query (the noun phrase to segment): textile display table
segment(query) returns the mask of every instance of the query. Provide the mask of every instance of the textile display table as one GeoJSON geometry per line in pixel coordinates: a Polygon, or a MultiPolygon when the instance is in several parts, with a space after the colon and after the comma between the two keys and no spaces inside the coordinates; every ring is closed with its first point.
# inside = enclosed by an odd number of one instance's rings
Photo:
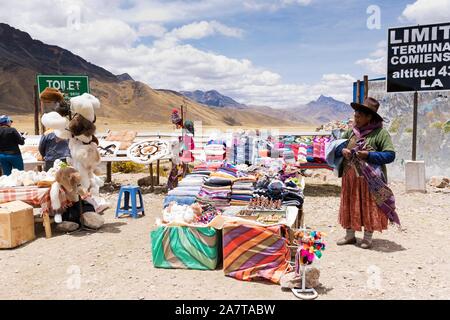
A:
{"type": "Polygon", "coordinates": [[[226,275],[241,280],[250,281],[260,279],[265,279],[278,284],[281,276],[286,272],[292,270],[289,262],[291,254],[287,241],[287,229],[296,226],[299,220],[299,211],[297,207],[287,207],[286,218],[283,223],[273,224],[265,224],[234,216],[245,207],[231,207],[225,210],[223,214],[214,218],[210,223],[201,226],[179,222],[174,222],[160,226],[155,230],[151,232],[152,258],[155,267],[164,268],[181,268],[203,270],[215,270],[220,262],[220,253],[223,252],[223,269],[226,275]],[[222,233],[217,231],[222,229],[222,233]]]}
{"type": "MultiPolygon", "coordinates": [[[[31,186],[29,187],[22,187],[4,188],[0,188],[0,204],[3,203],[20,200],[34,207],[49,208],[50,206],[49,188],[39,188],[35,186],[31,186]]],[[[48,210],[41,210],[42,217],[35,217],[35,222],[42,222],[46,233],[46,238],[50,238],[52,236],[51,229],[51,220],[48,213],[48,210]]]]}

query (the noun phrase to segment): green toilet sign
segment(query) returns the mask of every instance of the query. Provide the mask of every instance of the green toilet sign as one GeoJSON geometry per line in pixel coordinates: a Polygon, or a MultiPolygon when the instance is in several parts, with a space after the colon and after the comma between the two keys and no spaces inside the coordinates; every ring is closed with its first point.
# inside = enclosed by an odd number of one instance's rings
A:
{"type": "Polygon", "coordinates": [[[39,94],[47,87],[55,88],[62,92],[66,99],[81,95],[81,94],[90,92],[89,87],[89,81],[88,76],[62,75],[37,75],[37,82],[39,94]]]}

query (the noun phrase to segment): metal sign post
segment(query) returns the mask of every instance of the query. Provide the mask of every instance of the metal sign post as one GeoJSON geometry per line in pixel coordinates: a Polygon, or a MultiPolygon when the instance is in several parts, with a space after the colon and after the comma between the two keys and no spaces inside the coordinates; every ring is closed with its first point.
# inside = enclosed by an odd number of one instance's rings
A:
{"type": "Polygon", "coordinates": [[[417,151],[417,128],[418,108],[418,93],[416,90],[414,93],[413,112],[413,128],[412,147],[412,161],[416,161],[417,151]]]}

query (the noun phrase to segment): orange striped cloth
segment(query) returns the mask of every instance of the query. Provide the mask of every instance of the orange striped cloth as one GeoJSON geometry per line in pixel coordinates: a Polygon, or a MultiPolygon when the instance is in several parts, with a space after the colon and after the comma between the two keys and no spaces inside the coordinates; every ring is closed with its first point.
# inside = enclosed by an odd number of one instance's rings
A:
{"type": "Polygon", "coordinates": [[[264,227],[260,226],[240,225],[225,225],[223,229],[223,262],[225,275],[241,280],[248,281],[265,279],[278,284],[282,275],[292,270],[290,263],[291,254],[285,237],[286,227],[281,225],[264,227]]]}
{"type": "Polygon", "coordinates": [[[43,197],[49,192],[50,188],[39,188],[35,186],[28,187],[0,188],[0,203],[4,203],[14,201],[22,201],[32,206],[39,206],[43,197]]]}

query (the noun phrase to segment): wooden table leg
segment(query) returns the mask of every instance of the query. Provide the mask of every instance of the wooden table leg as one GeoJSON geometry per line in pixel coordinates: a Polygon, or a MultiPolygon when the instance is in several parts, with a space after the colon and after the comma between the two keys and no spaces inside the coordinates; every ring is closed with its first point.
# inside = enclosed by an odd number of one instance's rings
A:
{"type": "Polygon", "coordinates": [[[160,182],[160,160],[157,160],[157,166],[156,170],[157,172],[156,185],[159,186],[160,182]]]}
{"type": "Polygon", "coordinates": [[[112,179],[112,164],[111,162],[107,162],[107,170],[106,181],[104,182],[110,183],[112,179]]]}
{"type": "Polygon", "coordinates": [[[51,228],[50,218],[48,214],[43,214],[43,225],[45,230],[46,238],[50,238],[52,237],[52,233],[51,228]]]}
{"type": "Polygon", "coordinates": [[[298,228],[302,228],[304,224],[304,215],[303,208],[300,208],[298,211],[298,228]]]}
{"type": "Polygon", "coordinates": [[[154,190],[154,186],[153,171],[153,166],[152,162],[149,166],[150,175],[151,179],[151,192],[155,191],[154,190]]]}

